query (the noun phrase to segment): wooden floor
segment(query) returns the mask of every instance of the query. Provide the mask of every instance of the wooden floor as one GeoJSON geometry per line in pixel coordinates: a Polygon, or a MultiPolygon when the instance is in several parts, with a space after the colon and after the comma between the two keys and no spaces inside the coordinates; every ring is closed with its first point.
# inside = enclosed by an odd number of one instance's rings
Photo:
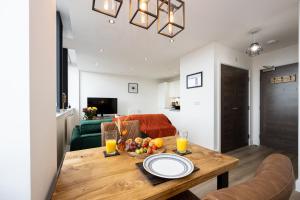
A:
{"type": "MultiPolygon", "coordinates": [[[[233,170],[229,172],[229,185],[235,185],[244,182],[253,177],[256,170],[260,163],[269,155],[273,153],[281,153],[286,155],[291,158],[292,162],[293,162],[294,170],[296,177],[298,173],[297,171],[298,167],[297,156],[274,150],[266,147],[260,146],[248,146],[229,152],[228,154],[236,157],[240,159],[238,167],[233,170]]],[[[198,185],[191,189],[192,192],[200,198],[204,196],[208,192],[216,190],[217,183],[216,178],[210,181],[203,184],[198,185]]],[[[300,193],[294,192],[291,197],[290,200],[300,199],[300,193]]]]}

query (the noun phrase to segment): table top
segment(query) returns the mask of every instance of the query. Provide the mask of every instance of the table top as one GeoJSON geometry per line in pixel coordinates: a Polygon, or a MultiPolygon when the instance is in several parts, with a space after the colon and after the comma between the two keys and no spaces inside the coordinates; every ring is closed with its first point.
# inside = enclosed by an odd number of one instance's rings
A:
{"type": "MultiPolygon", "coordinates": [[[[97,200],[104,199],[155,199],[165,199],[175,195],[203,182],[215,177],[228,171],[235,167],[238,163],[238,159],[205,148],[197,145],[191,144],[189,148],[194,153],[184,156],[191,160],[200,170],[182,179],[172,180],[156,186],[152,186],[145,176],[140,171],[135,164],[143,161],[142,159],[131,157],[125,152],[121,152],[121,155],[107,158],[104,158],[103,153],[105,147],[96,148],[78,151],[68,152],[65,157],[61,171],[52,198],[56,200],[81,199],[97,200]]],[[[168,153],[173,153],[172,150],[176,148],[176,138],[173,136],[164,138],[164,142],[168,153]]]]}

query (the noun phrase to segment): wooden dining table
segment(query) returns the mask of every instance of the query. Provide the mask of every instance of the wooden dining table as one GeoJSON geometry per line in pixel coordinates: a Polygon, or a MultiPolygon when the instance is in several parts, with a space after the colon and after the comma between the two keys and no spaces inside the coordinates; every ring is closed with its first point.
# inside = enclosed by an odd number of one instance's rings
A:
{"type": "MultiPolygon", "coordinates": [[[[199,184],[207,181],[217,176],[217,188],[220,189],[228,186],[228,172],[238,164],[238,159],[231,156],[225,155],[191,143],[188,148],[193,152],[184,156],[191,160],[196,167],[201,169],[184,178],[171,180],[155,186],[152,185],[147,178],[135,164],[143,161],[141,158],[131,157],[125,152],[120,152],[120,156],[109,157],[105,158],[103,153],[105,147],[96,148],[70,152],[67,152],[56,184],[55,190],[52,196],[52,200],[65,200],[86,199],[91,200],[114,199],[118,200],[131,199],[145,199],[149,200],[156,199],[166,199],[185,191],[199,184]]],[[[173,136],[164,138],[165,147],[168,153],[174,153],[173,151],[176,147],[176,138],[173,136]]]]}

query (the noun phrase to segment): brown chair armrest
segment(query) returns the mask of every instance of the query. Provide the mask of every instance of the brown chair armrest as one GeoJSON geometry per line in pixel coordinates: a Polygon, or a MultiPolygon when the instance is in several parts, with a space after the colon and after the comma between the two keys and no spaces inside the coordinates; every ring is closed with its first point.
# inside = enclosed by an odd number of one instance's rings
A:
{"type": "Polygon", "coordinates": [[[244,183],[233,186],[229,188],[216,191],[210,193],[203,198],[205,200],[269,200],[288,200],[295,186],[295,179],[293,171],[293,167],[291,162],[289,158],[283,155],[279,154],[272,154],[265,159],[260,166],[257,171],[255,177],[248,181],[244,183]]]}

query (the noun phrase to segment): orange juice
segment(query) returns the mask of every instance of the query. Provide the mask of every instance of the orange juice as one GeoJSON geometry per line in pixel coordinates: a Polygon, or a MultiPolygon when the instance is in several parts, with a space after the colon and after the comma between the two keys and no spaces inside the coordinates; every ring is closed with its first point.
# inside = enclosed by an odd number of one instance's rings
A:
{"type": "Polygon", "coordinates": [[[187,149],[188,143],[188,142],[187,138],[179,137],[178,137],[176,141],[177,141],[177,151],[180,153],[185,153],[187,149]]]}
{"type": "Polygon", "coordinates": [[[116,140],[114,139],[110,139],[106,140],[106,153],[109,154],[114,154],[116,151],[116,140]]]}

